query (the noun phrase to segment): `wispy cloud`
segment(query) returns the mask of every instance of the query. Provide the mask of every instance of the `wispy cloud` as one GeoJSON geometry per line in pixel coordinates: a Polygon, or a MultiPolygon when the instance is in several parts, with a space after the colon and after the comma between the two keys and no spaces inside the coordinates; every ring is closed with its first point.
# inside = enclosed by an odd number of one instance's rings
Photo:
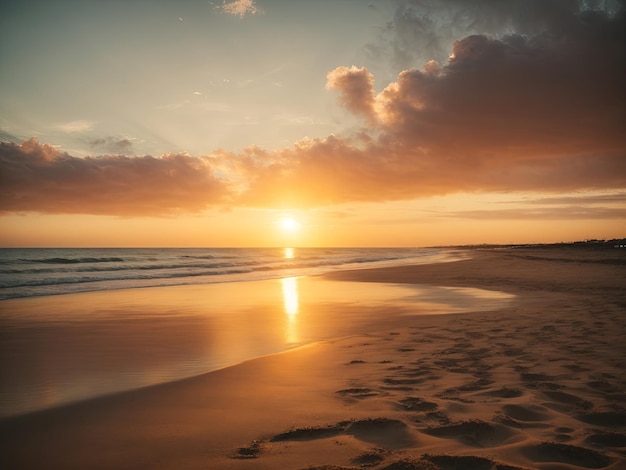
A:
{"type": "Polygon", "coordinates": [[[8,131],[1,128],[0,129],[0,141],[7,142],[14,142],[16,143],[21,141],[23,139],[21,139],[15,135],[8,131]]]}
{"type": "Polygon", "coordinates": [[[162,105],[158,105],[154,107],[157,109],[162,110],[173,110],[182,108],[190,104],[192,102],[191,101],[187,99],[179,101],[162,105]]]}
{"type": "Polygon", "coordinates": [[[517,201],[519,202],[527,204],[550,205],[569,204],[582,204],[586,205],[609,204],[622,204],[626,205],[626,192],[614,192],[616,193],[600,194],[591,194],[567,196],[556,196],[544,197],[521,201],[517,201]]]}
{"type": "Polygon", "coordinates": [[[238,0],[228,1],[224,0],[223,4],[221,8],[224,12],[236,16],[243,17],[247,14],[255,15],[263,12],[258,8],[253,0],[238,0]]]}
{"type": "Polygon", "coordinates": [[[84,132],[92,130],[96,122],[85,120],[76,120],[68,122],[59,124],[54,127],[59,130],[66,133],[73,133],[84,132]]]}
{"type": "Polygon", "coordinates": [[[456,219],[462,218],[466,219],[485,220],[595,220],[626,219],[626,208],[594,207],[595,208],[576,206],[562,206],[560,207],[536,209],[521,208],[517,208],[494,210],[478,210],[446,212],[439,215],[456,219]]]}

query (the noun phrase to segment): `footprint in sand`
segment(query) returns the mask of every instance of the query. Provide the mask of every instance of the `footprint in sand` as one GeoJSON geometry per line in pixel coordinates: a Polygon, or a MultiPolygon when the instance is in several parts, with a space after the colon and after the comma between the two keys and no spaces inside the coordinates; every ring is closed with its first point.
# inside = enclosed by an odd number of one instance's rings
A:
{"type": "Polygon", "coordinates": [[[380,446],[386,449],[399,449],[414,446],[416,441],[407,425],[403,421],[385,418],[371,418],[357,421],[344,421],[330,426],[297,428],[277,435],[271,438],[270,442],[293,441],[305,441],[321,439],[343,435],[350,435],[359,440],[380,446]]]}
{"type": "Polygon", "coordinates": [[[436,410],[438,407],[437,403],[426,401],[421,398],[415,397],[408,397],[398,402],[397,408],[404,411],[419,412],[428,412],[436,410]]]}
{"type": "Polygon", "coordinates": [[[340,390],[335,393],[347,398],[362,399],[380,395],[374,390],[367,388],[363,388],[356,387],[350,388],[340,390]]]}
{"type": "Polygon", "coordinates": [[[427,380],[424,378],[406,378],[408,379],[398,378],[389,377],[382,380],[385,384],[394,386],[399,385],[415,385],[424,383],[427,380]]]}
{"type": "Polygon", "coordinates": [[[366,452],[352,459],[352,463],[362,468],[369,467],[373,467],[378,465],[382,463],[390,452],[386,450],[378,448],[371,451],[366,452]]]}
{"type": "MultiPolygon", "coordinates": [[[[485,389],[494,383],[494,381],[486,378],[482,378],[475,381],[462,385],[458,387],[449,388],[437,394],[436,396],[447,399],[453,399],[461,401],[465,401],[457,396],[465,392],[473,392],[483,390],[485,389]]],[[[465,402],[471,403],[471,400],[466,400],[465,402]]]]}
{"type": "Polygon", "coordinates": [[[475,391],[482,390],[494,383],[494,381],[486,378],[481,378],[473,382],[458,387],[458,391],[475,391]]]}
{"type": "Polygon", "coordinates": [[[429,380],[434,380],[439,378],[437,375],[433,374],[431,368],[412,368],[408,369],[404,367],[397,375],[410,378],[415,378],[422,377],[429,380]]]}
{"type": "Polygon", "coordinates": [[[568,464],[588,468],[604,468],[610,465],[614,460],[598,452],[581,447],[553,442],[543,442],[543,443],[526,447],[523,450],[523,454],[532,461],[544,463],[550,462],[568,464]]]}
{"type": "Polygon", "coordinates": [[[587,385],[592,388],[601,392],[608,393],[614,393],[622,391],[620,388],[605,380],[596,380],[594,381],[587,382],[587,385]]]}
{"type": "Polygon", "coordinates": [[[616,427],[626,427],[626,412],[600,412],[596,413],[590,413],[577,416],[577,419],[586,423],[598,426],[615,428],[616,427]]]}
{"type": "Polygon", "coordinates": [[[540,382],[547,382],[555,378],[546,374],[538,373],[521,372],[520,376],[521,380],[528,383],[528,382],[537,384],[540,382]]]}
{"type": "Polygon", "coordinates": [[[496,413],[493,419],[495,423],[496,422],[500,423],[507,426],[519,429],[523,429],[527,427],[524,423],[516,420],[508,416],[501,413],[496,413]]]}
{"type": "Polygon", "coordinates": [[[592,403],[577,396],[563,392],[557,391],[542,391],[543,394],[554,403],[545,403],[544,406],[560,411],[583,410],[589,410],[594,407],[592,403]]]}
{"type": "Polygon", "coordinates": [[[480,420],[465,421],[460,423],[422,430],[425,433],[437,437],[449,439],[455,439],[467,445],[478,447],[488,447],[500,445],[518,433],[502,426],[498,425],[493,425],[480,420]]]}
{"type": "MultiPolygon", "coordinates": [[[[426,454],[422,456],[422,461],[432,463],[435,467],[422,466],[410,467],[406,467],[407,469],[426,470],[438,470],[442,469],[449,470],[465,469],[480,470],[524,470],[523,468],[511,466],[507,464],[501,464],[488,458],[475,456],[441,455],[432,455],[426,454]]],[[[404,470],[404,467],[398,467],[398,470],[404,470]]]]}
{"type": "Polygon", "coordinates": [[[253,459],[258,458],[261,452],[261,443],[258,441],[254,441],[248,446],[239,448],[230,456],[235,459],[253,459]]]}
{"type": "Polygon", "coordinates": [[[486,391],[479,394],[479,396],[487,396],[497,398],[502,398],[506,399],[511,398],[516,398],[521,396],[524,394],[522,390],[515,388],[502,387],[498,389],[486,391]]]}
{"type": "Polygon", "coordinates": [[[273,436],[270,440],[270,442],[294,441],[305,441],[321,439],[338,436],[343,433],[351,423],[349,420],[332,425],[326,426],[310,427],[298,428],[273,436]]]}
{"type": "Polygon", "coordinates": [[[607,447],[618,448],[626,447],[626,434],[616,433],[597,433],[586,437],[585,442],[590,444],[603,446],[607,447]]]}
{"type": "Polygon", "coordinates": [[[533,405],[521,405],[509,404],[502,407],[503,414],[517,421],[528,422],[539,422],[548,420],[550,416],[547,409],[541,406],[533,405]]]}
{"type": "Polygon", "coordinates": [[[397,420],[385,418],[373,418],[353,422],[345,429],[345,434],[351,435],[360,440],[381,446],[388,449],[397,449],[411,447],[416,441],[410,432],[408,427],[404,422],[397,420]]]}

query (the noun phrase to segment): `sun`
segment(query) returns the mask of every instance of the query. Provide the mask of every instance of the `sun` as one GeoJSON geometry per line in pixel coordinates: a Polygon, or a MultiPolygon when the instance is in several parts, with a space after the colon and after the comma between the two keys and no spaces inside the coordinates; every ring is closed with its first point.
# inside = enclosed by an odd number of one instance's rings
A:
{"type": "Polygon", "coordinates": [[[285,217],[280,220],[280,226],[283,232],[290,234],[294,234],[298,232],[302,225],[295,219],[291,217],[285,217]]]}

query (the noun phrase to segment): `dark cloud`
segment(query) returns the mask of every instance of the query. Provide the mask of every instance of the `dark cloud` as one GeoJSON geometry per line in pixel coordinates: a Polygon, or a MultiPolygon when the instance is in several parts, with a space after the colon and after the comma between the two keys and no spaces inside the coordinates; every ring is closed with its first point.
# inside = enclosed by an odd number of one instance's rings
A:
{"type": "Polygon", "coordinates": [[[127,138],[118,138],[110,136],[105,136],[107,137],[94,138],[87,141],[91,148],[101,150],[107,152],[107,153],[124,154],[132,153],[133,147],[133,142],[127,138]]]}
{"type": "Polygon", "coordinates": [[[53,213],[77,213],[131,215],[161,215],[179,212],[200,211],[208,205],[219,202],[226,194],[225,184],[218,179],[211,170],[208,158],[196,158],[183,154],[166,155],[158,158],[149,156],[139,157],[112,156],[77,158],[61,152],[49,145],[38,143],[34,138],[20,145],[0,143],[0,211],[7,212],[31,211],[53,213]]]}
{"type": "Polygon", "coordinates": [[[480,35],[467,36],[454,44],[452,56],[442,68],[433,63],[422,69],[404,70],[395,81],[376,96],[372,87],[373,79],[366,69],[339,67],[329,74],[329,86],[339,91],[341,102],[351,111],[379,124],[351,140],[333,136],[303,143],[291,149],[278,152],[272,164],[255,169],[255,175],[245,196],[248,203],[276,204],[283,203],[305,204],[402,199],[461,191],[531,190],[552,192],[596,188],[623,188],[626,184],[625,96],[622,83],[626,76],[625,16],[593,12],[578,16],[567,27],[530,37],[511,35],[498,39],[480,35]]]}
{"type": "Polygon", "coordinates": [[[379,61],[391,60],[393,66],[398,70],[419,66],[431,60],[445,61],[455,40],[469,35],[482,34],[496,37],[514,33],[529,36],[541,35],[547,31],[560,33],[568,30],[577,20],[577,15],[583,10],[605,11],[613,13],[620,9],[624,2],[620,0],[586,1],[569,0],[398,0],[394,16],[390,22],[384,27],[379,42],[368,45],[367,49],[374,60],[379,61]]]}
{"type": "Polygon", "coordinates": [[[487,157],[491,153],[496,158],[535,158],[541,153],[574,155],[613,149],[624,149],[624,89],[621,83],[626,76],[624,34],[614,34],[604,19],[595,24],[583,25],[581,33],[591,36],[584,41],[578,37],[537,37],[530,40],[520,36],[510,36],[500,40],[474,35],[455,42],[452,57],[440,73],[434,74],[414,69],[401,72],[398,81],[380,93],[380,119],[390,134],[402,139],[411,139],[415,144],[449,148],[453,144],[459,150],[487,157]]]}

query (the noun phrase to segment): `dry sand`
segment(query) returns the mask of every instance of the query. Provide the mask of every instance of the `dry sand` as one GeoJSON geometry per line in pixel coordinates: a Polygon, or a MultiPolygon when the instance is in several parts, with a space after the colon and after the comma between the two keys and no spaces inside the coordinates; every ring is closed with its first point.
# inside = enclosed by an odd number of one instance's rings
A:
{"type": "Polygon", "coordinates": [[[538,469],[626,468],[626,341],[626,251],[555,248],[474,250],[472,259],[435,265],[340,272],[326,277],[343,280],[430,284],[499,290],[518,295],[507,309],[451,315],[407,316],[404,324],[370,334],[339,338],[248,361],[239,365],[183,381],[156,386],[0,421],[0,467],[10,469],[341,469],[354,468],[395,469],[538,469]]]}

